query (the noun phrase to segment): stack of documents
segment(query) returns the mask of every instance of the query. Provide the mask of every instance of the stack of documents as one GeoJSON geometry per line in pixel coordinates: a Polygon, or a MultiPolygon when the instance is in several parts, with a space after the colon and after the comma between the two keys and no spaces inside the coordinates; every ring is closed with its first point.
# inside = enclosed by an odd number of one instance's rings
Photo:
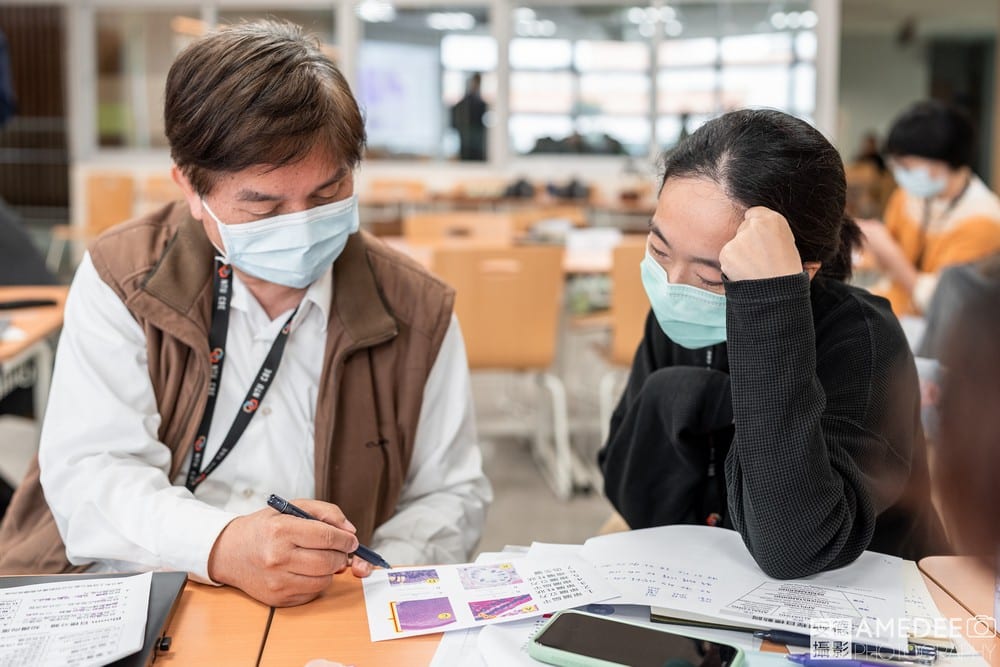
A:
{"type": "MultiPolygon", "coordinates": [[[[483,554],[476,564],[378,570],[364,584],[372,640],[454,630],[443,639],[436,664],[470,664],[518,664],[514,657],[534,665],[521,649],[546,620],[540,616],[563,609],[578,608],[635,621],[662,621],[657,627],[758,652],[760,645],[750,630],[786,630],[808,635],[817,620],[848,620],[854,642],[906,652],[913,628],[941,626],[941,618],[914,563],[868,551],[848,567],[795,580],[774,580],[760,571],[737,532],[714,527],[678,525],[611,534],[590,539],[583,545],[559,545],[536,543],[522,553],[483,554]],[[504,655],[509,662],[496,662],[488,656],[504,655]]],[[[982,664],[982,660],[961,637],[932,636],[920,640],[956,651],[937,664],[982,664]]]]}

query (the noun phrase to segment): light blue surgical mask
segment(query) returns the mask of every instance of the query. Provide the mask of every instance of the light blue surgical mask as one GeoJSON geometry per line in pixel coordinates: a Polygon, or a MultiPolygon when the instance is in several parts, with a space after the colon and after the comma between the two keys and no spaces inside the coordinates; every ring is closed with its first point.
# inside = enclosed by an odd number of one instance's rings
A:
{"type": "Polygon", "coordinates": [[[346,199],[305,210],[239,224],[224,224],[202,198],[202,205],[217,224],[223,244],[224,260],[247,274],[268,282],[295,288],[305,288],[316,280],[326,271],[342,252],[350,235],[359,230],[359,220],[356,195],[346,199]]]}
{"type": "Polygon", "coordinates": [[[650,255],[648,250],[640,265],[642,281],[654,314],[663,332],[674,342],[688,349],[698,349],[726,341],[726,296],[687,285],[670,283],[667,272],[650,255]]]}
{"type": "Polygon", "coordinates": [[[892,171],[896,181],[902,188],[915,197],[922,199],[937,197],[947,188],[947,181],[946,177],[934,178],[926,168],[919,168],[909,169],[899,166],[895,166],[892,171]]]}

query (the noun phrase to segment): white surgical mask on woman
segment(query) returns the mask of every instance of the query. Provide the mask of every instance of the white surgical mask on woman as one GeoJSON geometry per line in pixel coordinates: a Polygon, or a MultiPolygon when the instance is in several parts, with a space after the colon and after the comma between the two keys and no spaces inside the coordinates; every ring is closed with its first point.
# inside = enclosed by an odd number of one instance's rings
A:
{"type": "Polygon", "coordinates": [[[926,167],[917,167],[910,169],[896,165],[892,170],[895,180],[902,188],[915,197],[923,199],[932,198],[941,194],[947,187],[948,182],[946,177],[934,177],[926,167]]]}

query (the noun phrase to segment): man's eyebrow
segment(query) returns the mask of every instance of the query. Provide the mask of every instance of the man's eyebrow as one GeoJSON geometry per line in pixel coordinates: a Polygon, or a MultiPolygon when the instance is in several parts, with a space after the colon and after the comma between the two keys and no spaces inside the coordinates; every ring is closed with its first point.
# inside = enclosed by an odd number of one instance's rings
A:
{"type": "MultiPolygon", "coordinates": [[[[283,199],[281,196],[264,193],[249,189],[242,189],[236,195],[237,201],[250,202],[277,202],[283,199]]],[[[345,178],[348,171],[346,167],[341,167],[331,178],[318,186],[314,191],[314,193],[329,187],[337,183],[345,178]]]]}
{"type": "Polygon", "coordinates": [[[249,202],[272,202],[281,200],[281,196],[267,194],[253,190],[246,189],[242,189],[236,194],[236,198],[238,201],[249,202]]]}
{"type": "Polygon", "coordinates": [[[340,167],[334,175],[334,176],[317,187],[314,191],[314,193],[329,187],[343,180],[348,175],[348,169],[345,167],[340,167]]]}
{"type": "MultiPolygon", "coordinates": [[[[701,257],[691,257],[689,262],[706,266],[721,271],[721,265],[718,259],[714,259],[701,257]]],[[[669,251],[673,249],[670,243],[659,229],[651,218],[648,224],[650,232],[654,234],[666,247],[669,251]]]]}

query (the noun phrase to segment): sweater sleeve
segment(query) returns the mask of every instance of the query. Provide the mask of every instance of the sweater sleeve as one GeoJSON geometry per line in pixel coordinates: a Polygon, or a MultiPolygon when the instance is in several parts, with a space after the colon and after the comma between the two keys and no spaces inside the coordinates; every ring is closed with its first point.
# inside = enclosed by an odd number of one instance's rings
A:
{"type": "Polygon", "coordinates": [[[814,324],[807,274],[727,284],[727,327],[735,435],[726,463],[729,508],[733,523],[763,571],[776,578],[795,578],[846,565],[866,550],[874,532],[876,517],[899,497],[908,476],[915,428],[912,401],[916,385],[913,363],[893,319],[873,317],[857,297],[849,297],[820,325],[814,324]],[[904,389],[896,392],[888,383],[899,381],[904,389]]]}
{"type": "MultiPolygon", "coordinates": [[[[608,442],[614,439],[621,426],[628,408],[637,398],[648,376],[655,370],[665,365],[664,359],[658,359],[653,343],[659,326],[651,310],[647,314],[643,337],[636,351],[630,371],[626,387],[616,407],[611,415],[608,442]]],[[[599,462],[603,466],[606,449],[602,449],[599,453],[599,462]]],[[[603,443],[605,447],[609,443],[603,443]]]]}

